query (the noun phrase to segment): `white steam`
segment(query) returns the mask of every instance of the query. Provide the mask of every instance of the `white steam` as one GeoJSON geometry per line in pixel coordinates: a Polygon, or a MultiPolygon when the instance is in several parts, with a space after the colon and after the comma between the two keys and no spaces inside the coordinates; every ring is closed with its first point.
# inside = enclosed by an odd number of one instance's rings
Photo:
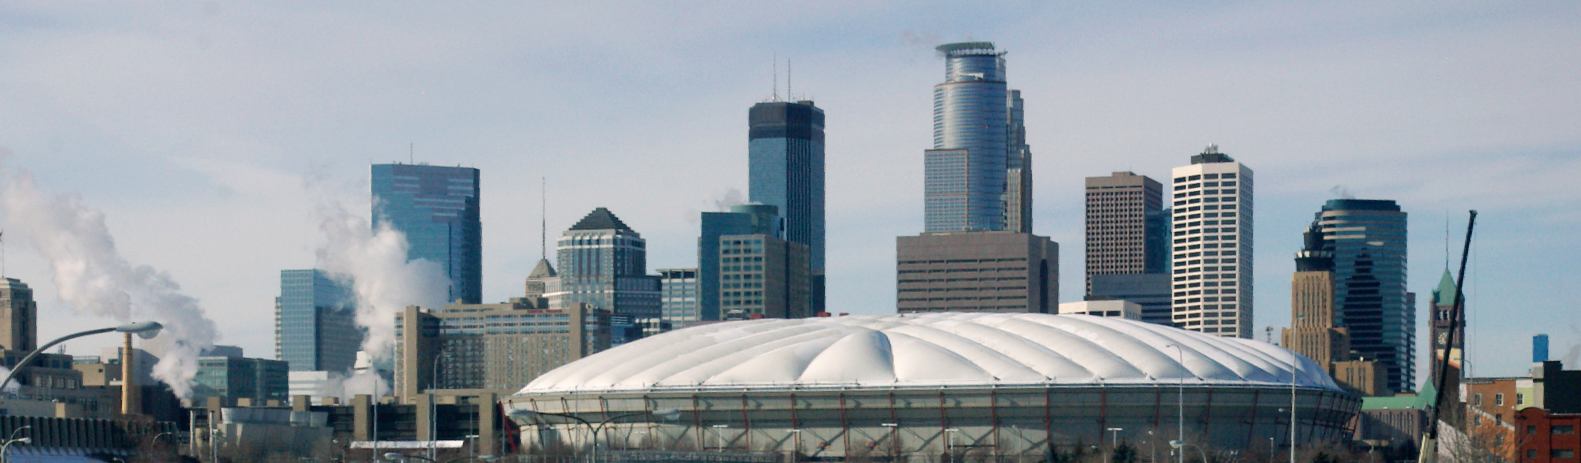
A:
{"type": "Polygon", "coordinates": [[[375,230],[365,216],[352,214],[339,204],[327,204],[320,207],[320,232],[324,241],[317,249],[318,266],[339,283],[351,289],[356,298],[356,323],[367,330],[362,349],[376,358],[385,359],[391,354],[395,338],[395,321],[405,306],[441,307],[446,303],[449,281],[438,263],[421,259],[408,261],[408,244],[403,233],[383,224],[375,230]]]}
{"type": "Polygon", "coordinates": [[[176,396],[190,398],[192,380],[197,370],[197,358],[201,351],[213,345],[217,335],[215,326],[194,298],[182,293],[180,287],[168,274],[146,265],[135,265],[120,255],[102,213],[83,204],[80,197],[69,195],[48,195],[40,191],[29,174],[17,170],[0,173],[3,186],[0,203],[6,219],[6,231],[15,232],[48,261],[60,299],[77,312],[106,317],[125,322],[150,320],[165,324],[160,336],[146,342],[150,351],[160,353],[160,361],[153,367],[153,376],[169,385],[176,396]]]}

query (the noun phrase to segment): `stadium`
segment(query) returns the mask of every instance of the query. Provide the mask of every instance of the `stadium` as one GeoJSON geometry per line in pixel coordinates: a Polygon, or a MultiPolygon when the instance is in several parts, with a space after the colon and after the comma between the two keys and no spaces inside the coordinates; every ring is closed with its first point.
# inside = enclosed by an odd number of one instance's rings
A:
{"type": "Polygon", "coordinates": [[[1295,441],[1301,446],[1343,438],[1359,406],[1359,398],[1339,388],[1321,367],[1301,356],[1297,364],[1289,351],[1258,341],[1215,337],[1159,325],[1082,315],[941,313],[937,314],[753,320],[702,325],[645,338],[560,367],[537,378],[508,400],[507,407],[521,429],[524,449],[541,452],[590,450],[595,434],[600,449],[778,453],[819,460],[916,461],[939,457],[1037,457],[1121,441],[1143,454],[1167,455],[1170,440],[1183,438],[1189,449],[1285,448],[1289,443],[1291,394],[1296,394],[1295,441]]]}

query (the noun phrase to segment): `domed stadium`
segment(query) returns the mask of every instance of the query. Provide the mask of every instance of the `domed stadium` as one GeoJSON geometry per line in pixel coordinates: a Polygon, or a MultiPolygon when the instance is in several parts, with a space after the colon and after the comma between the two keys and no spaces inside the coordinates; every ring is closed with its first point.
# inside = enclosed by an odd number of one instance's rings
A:
{"type": "Polygon", "coordinates": [[[1081,315],[942,313],[936,314],[757,320],[706,324],[650,337],[593,355],[543,374],[509,399],[508,407],[522,430],[523,447],[540,451],[582,451],[591,447],[595,428],[600,449],[782,453],[816,460],[917,461],[932,457],[1042,456],[1119,440],[1144,454],[1167,455],[1170,440],[1181,439],[1195,448],[1245,448],[1289,445],[1291,394],[1296,396],[1296,442],[1300,446],[1342,438],[1359,406],[1359,398],[1339,388],[1313,361],[1260,341],[1216,337],[1137,321],[1081,315]]]}

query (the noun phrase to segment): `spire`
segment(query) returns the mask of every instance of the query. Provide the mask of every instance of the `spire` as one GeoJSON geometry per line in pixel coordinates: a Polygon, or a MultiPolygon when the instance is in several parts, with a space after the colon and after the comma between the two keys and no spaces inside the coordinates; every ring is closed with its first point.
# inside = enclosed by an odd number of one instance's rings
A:
{"type": "Polygon", "coordinates": [[[541,259],[547,259],[546,246],[547,237],[546,212],[546,177],[541,177],[541,196],[540,194],[541,204],[540,215],[541,221],[540,244],[540,251],[541,259]]]}
{"type": "Polygon", "coordinates": [[[1455,305],[1456,289],[1456,283],[1448,268],[1446,268],[1443,273],[1437,288],[1433,290],[1433,305],[1448,307],[1455,305]]]}

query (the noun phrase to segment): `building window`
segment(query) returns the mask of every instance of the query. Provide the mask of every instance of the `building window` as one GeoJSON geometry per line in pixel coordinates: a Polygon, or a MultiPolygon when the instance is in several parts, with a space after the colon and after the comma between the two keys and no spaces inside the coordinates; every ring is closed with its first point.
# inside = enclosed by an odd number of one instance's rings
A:
{"type": "Polygon", "coordinates": [[[1504,406],[1504,393],[1496,393],[1495,396],[1494,406],[1504,406]]]}
{"type": "Polygon", "coordinates": [[[1569,435],[1575,432],[1573,425],[1556,425],[1552,427],[1551,432],[1554,435],[1569,435]]]}
{"type": "Polygon", "coordinates": [[[1566,458],[1564,459],[1574,458],[1574,451],[1570,449],[1553,449],[1550,454],[1551,458],[1566,458]]]}

